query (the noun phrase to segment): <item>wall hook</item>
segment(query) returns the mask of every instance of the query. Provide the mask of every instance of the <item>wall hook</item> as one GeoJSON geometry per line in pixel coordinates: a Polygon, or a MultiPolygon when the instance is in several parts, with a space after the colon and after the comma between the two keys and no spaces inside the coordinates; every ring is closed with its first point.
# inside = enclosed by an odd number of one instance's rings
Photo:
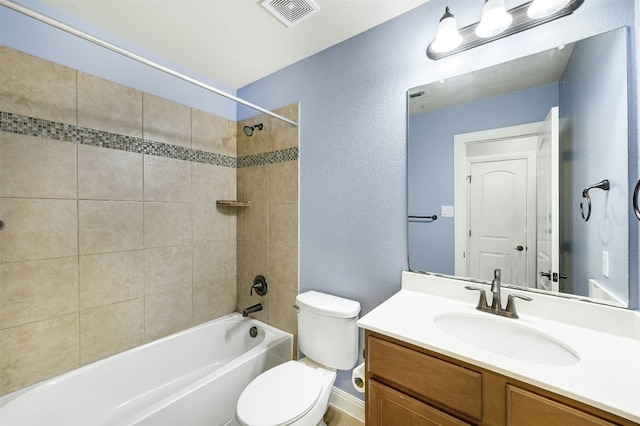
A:
{"type": "Polygon", "coordinates": [[[610,189],[610,185],[609,180],[605,179],[597,183],[589,186],[584,189],[582,193],[582,197],[587,199],[587,212],[585,217],[582,201],[580,204],[580,210],[581,216],[585,222],[589,220],[591,215],[592,208],[591,207],[591,200],[589,194],[589,190],[597,188],[597,189],[601,189],[607,191],[610,189]]]}

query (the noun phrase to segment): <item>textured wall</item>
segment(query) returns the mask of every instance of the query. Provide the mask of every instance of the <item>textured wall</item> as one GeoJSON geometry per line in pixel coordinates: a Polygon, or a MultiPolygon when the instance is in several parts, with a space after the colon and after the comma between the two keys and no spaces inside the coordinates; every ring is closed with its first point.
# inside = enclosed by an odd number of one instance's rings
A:
{"type": "Polygon", "coordinates": [[[569,144],[574,148],[562,156],[561,170],[567,177],[567,188],[561,197],[566,206],[564,210],[573,212],[572,220],[562,226],[563,237],[562,243],[572,255],[562,258],[563,272],[569,276],[568,282],[572,293],[589,296],[588,280],[593,279],[621,300],[627,300],[628,264],[628,244],[629,204],[628,199],[631,195],[627,179],[627,147],[628,135],[626,98],[628,89],[622,83],[628,78],[625,65],[626,51],[626,33],[615,31],[577,45],[563,75],[560,93],[560,121],[568,123],[567,128],[562,131],[561,144],[569,144]],[[610,191],[593,190],[589,192],[592,199],[592,215],[587,223],[580,218],[580,203],[588,204],[581,195],[584,188],[607,178],[610,182],[610,191]],[[609,258],[609,277],[602,275],[601,251],[607,251],[609,258]],[[588,102],[595,97],[599,102],[588,102]]]}
{"type": "MultiPolygon", "coordinates": [[[[366,313],[400,288],[400,271],[407,268],[406,205],[406,89],[482,68],[626,25],[634,27],[635,16],[633,0],[589,0],[571,16],[436,62],[428,60],[424,51],[435,34],[436,25],[446,5],[450,6],[461,27],[478,21],[482,3],[474,0],[433,0],[407,13],[237,91],[240,96],[267,107],[275,107],[300,100],[300,291],[313,289],[350,297],[361,302],[366,313]]],[[[347,373],[339,376],[338,387],[351,392],[347,373]]],[[[632,300],[638,301],[637,272],[632,275],[632,300]]],[[[631,99],[634,117],[636,113],[637,94],[634,90],[631,99]]],[[[249,113],[239,107],[239,120],[249,113]]],[[[506,1],[508,7],[522,3],[518,1],[506,1]]],[[[637,257],[637,247],[632,247],[632,252],[637,257]]],[[[635,150],[635,129],[632,144],[635,150]]]]}

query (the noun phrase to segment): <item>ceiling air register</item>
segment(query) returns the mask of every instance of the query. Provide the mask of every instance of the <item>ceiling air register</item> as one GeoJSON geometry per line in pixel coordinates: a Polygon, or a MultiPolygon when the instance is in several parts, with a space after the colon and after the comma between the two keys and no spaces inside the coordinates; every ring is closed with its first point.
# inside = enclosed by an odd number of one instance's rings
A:
{"type": "Polygon", "coordinates": [[[266,9],[287,26],[292,27],[308,18],[319,11],[319,6],[311,0],[264,0],[261,4],[266,9]]]}

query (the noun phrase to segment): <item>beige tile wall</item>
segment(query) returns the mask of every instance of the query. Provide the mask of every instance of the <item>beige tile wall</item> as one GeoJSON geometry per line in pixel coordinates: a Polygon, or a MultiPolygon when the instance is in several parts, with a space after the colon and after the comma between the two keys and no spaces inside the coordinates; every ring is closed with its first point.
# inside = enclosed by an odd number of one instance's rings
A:
{"type": "MultiPolygon", "coordinates": [[[[242,210],[238,217],[238,256],[237,307],[239,311],[256,303],[263,303],[265,308],[253,316],[283,330],[296,334],[297,320],[293,306],[298,290],[298,159],[272,164],[241,168],[237,172],[239,198],[251,201],[251,207],[242,210]],[[259,274],[264,275],[271,286],[266,296],[250,295],[250,290],[254,277],[259,274]]],[[[261,115],[238,123],[238,157],[298,147],[298,128],[280,120],[265,115],[261,115]],[[242,130],[245,125],[252,125],[264,123],[263,131],[255,130],[253,137],[247,137],[242,130]]],[[[298,105],[294,104],[274,112],[297,121],[299,114],[298,105]]]]}
{"type": "MultiPolygon", "coordinates": [[[[235,310],[237,275],[236,209],[216,208],[215,200],[236,198],[236,169],[184,161],[0,132],[0,217],[7,225],[0,233],[0,395],[235,310]]],[[[236,123],[76,71],[0,46],[0,110],[229,155],[236,156],[236,123]]],[[[274,295],[282,285],[277,272],[273,272],[274,295]]],[[[268,235],[265,229],[260,236],[264,244],[268,235]]],[[[269,212],[260,214],[267,221],[269,212]]]]}

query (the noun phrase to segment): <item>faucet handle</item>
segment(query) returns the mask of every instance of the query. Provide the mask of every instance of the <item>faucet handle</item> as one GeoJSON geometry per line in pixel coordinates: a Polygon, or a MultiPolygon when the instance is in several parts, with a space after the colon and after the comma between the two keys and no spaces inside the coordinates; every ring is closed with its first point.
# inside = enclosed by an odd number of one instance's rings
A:
{"type": "Polygon", "coordinates": [[[505,310],[509,315],[512,318],[517,319],[518,315],[516,309],[514,299],[517,298],[527,301],[531,301],[534,300],[530,297],[522,295],[513,294],[509,294],[508,297],[507,305],[505,309],[505,310]]]}
{"type": "Polygon", "coordinates": [[[268,290],[268,283],[266,279],[263,275],[257,275],[254,279],[253,284],[251,287],[250,291],[250,295],[254,295],[253,294],[254,289],[258,295],[263,296],[267,294],[268,290]]]}
{"type": "Polygon", "coordinates": [[[478,302],[477,309],[487,309],[488,305],[486,297],[486,293],[484,289],[478,287],[472,286],[465,286],[465,289],[469,290],[478,291],[480,292],[480,297],[478,302]]]}

